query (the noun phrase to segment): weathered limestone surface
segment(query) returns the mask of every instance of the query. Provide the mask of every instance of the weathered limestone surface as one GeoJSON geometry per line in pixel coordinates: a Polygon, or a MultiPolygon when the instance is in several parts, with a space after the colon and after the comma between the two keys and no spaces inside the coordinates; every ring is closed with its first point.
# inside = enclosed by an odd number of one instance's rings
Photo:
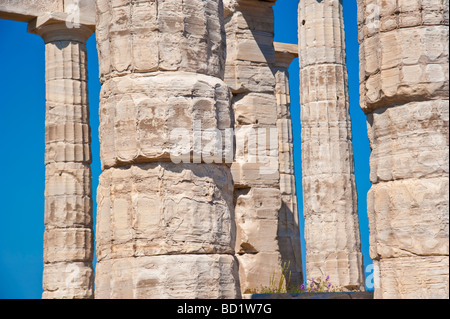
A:
{"type": "Polygon", "coordinates": [[[232,178],[229,167],[221,162],[206,164],[200,148],[196,148],[198,128],[222,131],[231,127],[230,93],[223,79],[225,51],[221,1],[211,0],[124,2],[102,0],[97,2],[97,37],[100,65],[100,77],[102,85],[100,107],[100,132],[102,173],[98,190],[97,258],[96,298],[240,298],[240,292],[237,262],[234,256],[235,229],[232,178]],[[175,143],[170,134],[177,129],[186,129],[192,136],[191,144],[187,143],[188,163],[172,163],[170,155],[175,143]]]}
{"type": "Polygon", "coordinates": [[[279,158],[281,141],[278,133],[279,119],[277,108],[277,98],[275,94],[276,80],[275,76],[274,22],[272,6],[275,2],[264,2],[252,0],[228,0],[224,2],[225,14],[225,25],[227,40],[227,59],[225,71],[225,81],[231,89],[233,96],[234,123],[236,143],[235,159],[231,169],[235,186],[236,222],[237,231],[236,246],[242,293],[270,285],[272,275],[279,276],[284,263],[290,263],[291,283],[295,285],[301,283],[301,261],[292,249],[299,247],[287,241],[300,239],[289,232],[294,233],[293,224],[295,211],[286,211],[287,200],[283,200],[284,193],[280,190],[280,167],[279,158]]]}
{"type": "MultiPolygon", "coordinates": [[[[148,76],[119,76],[108,80],[102,85],[100,111],[102,118],[99,135],[103,145],[101,149],[102,165],[106,168],[126,163],[162,160],[169,161],[172,155],[171,151],[176,148],[180,139],[172,135],[174,128],[185,130],[192,136],[196,125],[200,125],[202,130],[223,130],[231,126],[229,89],[221,79],[212,76],[181,71],[177,72],[161,72],[157,71],[148,76]]],[[[184,152],[193,152],[196,157],[201,156],[201,150],[197,148],[191,136],[191,142],[184,148],[184,152]]],[[[202,146],[209,140],[203,136],[202,146]]]]}
{"type": "Polygon", "coordinates": [[[275,92],[277,100],[277,126],[278,132],[280,187],[282,205],[278,215],[279,225],[277,238],[282,256],[285,261],[290,263],[291,276],[295,278],[303,278],[302,267],[298,211],[297,197],[294,164],[292,122],[290,108],[289,66],[293,59],[298,57],[298,45],[279,43],[274,43],[275,53],[275,65],[273,68],[276,80],[275,92]]]}
{"type": "Polygon", "coordinates": [[[147,256],[173,254],[232,254],[234,239],[232,207],[233,203],[231,175],[227,166],[210,164],[176,164],[169,162],[149,163],[107,169],[101,176],[98,191],[98,199],[97,242],[98,246],[97,253],[98,260],[122,258],[133,256],[147,256]]]}
{"type": "Polygon", "coordinates": [[[367,115],[368,133],[372,151],[370,161],[372,187],[368,194],[368,209],[370,232],[370,253],[378,272],[379,287],[375,287],[375,298],[449,298],[449,211],[448,181],[449,161],[449,99],[448,63],[449,59],[448,40],[449,6],[446,0],[420,1],[360,1],[358,3],[360,54],[360,73],[361,107],[367,115]]]}
{"type": "Polygon", "coordinates": [[[342,2],[337,0],[320,1],[312,0],[305,0],[299,2],[299,49],[300,71],[301,121],[302,129],[302,164],[306,251],[306,265],[308,278],[329,276],[334,284],[350,289],[364,290],[364,275],[360,241],[351,129],[351,122],[349,112],[348,84],[346,64],[342,2]]]}
{"type": "Polygon", "coordinates": [[[96,298],[107,299],[111,298],[124,299],[161,299],[218,299],[222,298],[235,299],[239,283],[235,280],[238,269],[237,261],[232,255],[218,254],[180,254],[174,255],[131,257],[105,260],[97,265],[96,274],[101,279],[96,281],[96,298]]]}
{"type": "Polygon", "coordinates": [[[46,109],[45,130],[46,138],[45,157],[46,171],[45,194],[45,213],[43,298],[93,298],[94,273],[92,265],[94,246],[94,237],[92,227],[92,197],[90,136],[87,73],[86,41],[94,30],[85,26],[69,29],[63,21],[41,19],[30,24],[29,31],[41,35],[45,42],[46,72],[46,109]]]}
{"type": "Polygon", "coordinates": [[[235,160],[231,167],[235,186],[236,222],[237,231],[236,250],[239,266],[241,289],[243,293],[265,286],[269,286],[271,277],[280,273],[282,265],[281,257],[276,240],[278,225],[278,213],[281,207],[281,194],[279,188],[278,134],[270,135],[270,128],[276,129],[277,117],[275,90],[275,79],[270,64],[275,62],[275,53],[273,45],[274,27],[272,2],[238,1],[224,1],[225,13],[225,25],[227,40],[227,59],[225,73],[225,81],[233,92],[234,123],[236,142],[235,160]],[[265,152],[264,156],[257,156],[260,149],[265,152]],[[261,240],[261,236],[266,236],[266,241],[261,240]],[[266,168],[267,172],[261,173],[266,168]]]}

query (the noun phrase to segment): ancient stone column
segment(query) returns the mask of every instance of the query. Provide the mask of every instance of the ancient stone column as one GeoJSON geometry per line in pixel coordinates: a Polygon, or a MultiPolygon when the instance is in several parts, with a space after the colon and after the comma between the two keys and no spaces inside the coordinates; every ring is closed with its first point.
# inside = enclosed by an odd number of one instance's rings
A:
{"type": "Polygon", "coordinates": [[[368,134],[372,151],[370,161],[372,187],[368,194],[368,212],[370,232],[370,255],[374,262],[375,276],[375,298],[449,298],[449,94],[448,64],[449,60],[449,0],[415,1],[374,1],[358,0],[358,13],[360,52],[360,79],[361,107],[367,115],[368,134]]]}
{"type": "Polygon", "coordinates": [[[225,81],[231,89],[233,96],[234,123],[236,143],[235,159],[231,169],[235,185],[236,225],[237,230],[236,249],[239,266],[242,293],[253,291],[272,284],[271,279],[280,277],[283,266],[291,266],[291,284],[296,285],[302,281],[296,268],[297,260],[291,260],[282,255],[284,251],[280,244],[285,244],[284,240],[279,241],[280,231],[283,236],[284,221],[280,221],[282,206],[282,195],[280,189],[280,178],[277,103],[275,92],[276,81],[274,73],[275,53],[273,42],[274,30],[273,1],[239,0],[228,0],[224,2],[225,12],[225,24],[227,39],[227,59],[225,73],[225,81]]]}
{"type": "Polygon", "coordinates": [[[352,143],[351,126],[349,111],[348,84],[346,63],[342,1],[336,0],[301,0],[299,4],[299,47],[302,144],[302,165],[306,252],[306,266],[308,279],[329,276],[332,283],[350,289],[364,289],[364,280],[363,261],[361,251],[352,143]]]}
{"type": "Polygon", "coordinates": [[[90,165],[91,161],[89,115],[86,41],[93,32],[92,28],[82,25],[76,28],[67,26],[65,22],[48,16],[38,18],[29,24],[29,31],[41,35],[45,43],[46,73],[45,161],[46,167],[45,196],[44,270],[43,277],[43,298],[93,298],[94,273],[92,264],[94,247],[94,237],[92,227],[92,186],[90,165]]]}
{"type": "Polygon", "coordinates": [[[277,118],[279,157],[280,187],[282,205],[279,214],[278,240],[282,259],[290,263],[291,277],[298,278],[301,283],[303,278],[300,239],[296,185],[294,163],[292,122],[290,109],[291,107],[290,98],[289,75],[289,66],[294,59],[298,56],[298,49],[297,45],[281,43],[274,43],[275,53],[275,63],[273,68],[276,80],[275,93],[277,101],[277,118]]]}
{"type": "Polygon", "coordinates": [[[96,32],[99,55],[101,88],[100,107],[100,145],[102,168],[98,190],[96,298],[240,298],[237,261],[234,256],[235,231],[232,178],[229,167],[220,155],[210,159],[210,142],[222,149],[221,136],[225,136],[225,130],[231,128],[230,103],[231,99],[229,90],[223,79],[225,57],[222,2],[218,0],[162,0],[139,2],[121,2],[109,0],[99,0],[97,4],[97,27],[96,32]],[[217,133],[215,142],[206,132],[217,133]]]}

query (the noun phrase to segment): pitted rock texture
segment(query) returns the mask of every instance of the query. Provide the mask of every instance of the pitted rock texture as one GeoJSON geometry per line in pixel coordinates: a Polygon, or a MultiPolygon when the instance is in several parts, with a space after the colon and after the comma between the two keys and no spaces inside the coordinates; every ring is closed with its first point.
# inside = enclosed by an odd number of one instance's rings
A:
{"type": "MultiPolygon", "coordinates": [[[[100,100],[100,133],[102,173],[98,190],[98,213],[96,298],[240,298],[238,269],[234,256],[235,233],[232,176],[223,158],[211,161],[204,158],[204,149],[215,140],[203,140],[207,131],[213,131],[223,138],[232,126],[230,91],[223,81],[225,58],[225,38],[222,1],[216,0],[189,0],[123,1],[101,0],[97,2],[97,37],[100,65],[100,78],[102,85],[100,100]],[[175,164],[173,156],[179,145],[178,134],[181,130],[186,139],[181,151],[187,156],[175,164]]],[[[233,147],[219,140],[219,149],[233,147]]]]}
{"type": "MultiPolygon", "coordinates": [[[[147,76],[127,76],[117,77],[106,81],[102,86],[100,108],[100,131],[99,136],[103,146],[101,150],[102,167],[106,168],[128,163],[154,161],[158,160],[169,161],[179,145],[179,138],[175,130],[182,130],[191,136],[183,149],[183,153],[195,153],[194,131],[217,130],[221,131],[221,137],[226,128],[231,128],[230,105],[230,92],[224,82],[214,77],[186,72],[155,72],[147,76]]],[[[203,147],[208,142],[203,133],[203,147]]],[[[221,146],[220,150],[225,151],[221,146]]]]}
{"type": "Polygon", "coordinates": [[[367,115],[368,133],[372,151],[370,161],[372,187],[368,194],[368,210],[370,233],[370,255],[378,269],[377,276],[379,287],[375,287],[375,298],[449,298],[449,292],[449,198],[448,194],[449,152],[449,86],[448,71],[449,49],[448,38],[449,9],[447,0],[418,1],[367,1],[359,0],[358,7],[360,54],[360,75],[361,107],[367,115]]]}
{"type": "Polygon", "coordinates": [[[86,41],[93,31],[86,27],[75,29],[68,28],[64,22],[56,22],[37,25],[33,31],[44,38],[45,45],[46,73],[45,162],[46,166],[45,181],[45,210],[44,255],[43,298],[92,298],[94,293],[93,280],[94,273],[92,264],[94,249],[94,239],[92,213],[92,186],[89,114],[86,41]]]}
{"type": "Polygon", "coordinates": [[[229,169],[225,166],[201,164],[146,163],[106,170],[101,176],[98,190],[97,241],[97,255],[96,298],[236,298],[240,293],[237,261],[233,258],[235,233],[233,200],[229,169]]]}
{"type": "MultiPolygon", "coordinates": [[[[269,286],[274,273],[280,274],[283,265],[289,266],[291,273],[291,283],[300,285],[302,281],[301,263],[294,249],[300,249],[298,230],[295,226],[296,211],[294,201],[290,196],[295,193],[291,183],[284,183],[285,190],[282,195],[280,188],[280,170],[287,171],[289,164],[289,137],[279,132],[282,125],[278,110],[282,103],[276,89],[277,82],[276,73],[276,58],[273,40],[274,36],[274,17],[272,7],[275,1],[235,0],[224,0],[227,49],[227,56],[225,72],[225,80],[233,94],[233,105],[236,146],[235,158],[231,168],[235,186],[236,222],[237,231],[236,248],[242,292],[258,289],[262,286],[269,286]],[[280,164],[280,154],[284,155],[282,164],[280,164]]],[[[286,82],[279,81],[280,89],[286,94],[286,82]]],[[[289,129],[289,123],[285,123],[285,134],[289,129]]]]}
{"type": "Polygon", "coordinates": [[[348,81],[346,65],[345,44],[342,1],[334,0],[324,1],[306,0],[299,3],[299,43],[302,151],[303,198],[305,223],[306,259],[307,276],[315,278],[329,276],[334,284],[350,290],[364,290],[364,274],[359,229],[357,197],[355,179],[350,115],[349,110],[348,81]]]}
{"type": "Polygon", "coordinates": [[[237,275],[238,267],[236,259],[232,255],[202,254],[184,254],[180,255],[168,255],[124,258],[105,260],[96,267],[96,298],[103,299],[218,299],[234,299],[239,293],[239,279],[237,275]]]}
{"type": "Polygon", "coordinates": [[[173,0],[167,1],[142,1],[136,2],[100,0],[97,4],[97,33],[100,68],[100,80],[132,73],[144,73],[158,71],[183,71],[209,75],[219,78],[223,78],[225,52],[221,1],[204,1],[200,0],[178,1],[173,0]]]}
{"type": "Polygon", "coordinates": [[[97,260],[121,258],[136,256],[146,256],[170,254],[232,254],[235,237],[234,213],[230,170],[224,165],[202,164],[179,164],[160,162],[162,163],[147,163],[108,169],[100,177],[97,199],[98,204],[97,235],[97,260]]]}
{"type": "Polygon", "coordinates": [[[293,59],[298,56],[298,46],[286,44],[274,43],[275,47],[275,65],[274,70],[276,81],[275,94],[277,102],[278,153],[279,169],[280,177],[281,207],[278,214],[278,225],[277,240],[279,244],[279,248],[284,264],[289,266],[293,285],[297,285],[303,282],[303,273],[301,253],[301,246],[296,184],[294,164],[294,140],[291,116],[290,89],[289,82],[289,66],[293,59]]]}

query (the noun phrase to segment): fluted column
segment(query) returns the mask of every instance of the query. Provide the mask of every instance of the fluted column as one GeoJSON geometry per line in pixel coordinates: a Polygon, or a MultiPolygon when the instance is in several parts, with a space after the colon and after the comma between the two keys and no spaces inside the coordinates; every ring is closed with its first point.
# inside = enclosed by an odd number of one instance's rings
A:
{"type": "Polygon", "coordinates": [[[364,280],[363,261],[361,251],[356,191],[349,105],[342,5],[342,0],[301,0],[299,4],[299,46],[302,146],[302,165],[306,252],[306,265],[308,278],[329,276],[333,284],[352,289],[364,289],[364,280]]]}
{"type": "Polygon", "coordinates": [[[225,81],[231,89],[233,96],[234,123],[236,142],[236,156],[231,168],[235,185],[236,229],[236,251],[239,262],[239,268],[242,292],[248,292],[272,285],[271,278],[281,276],[282,267],[291,264],[291,284],[295,285],[301,283],[300,275],[294,266],[296,261],[286,259],[283,254],[285,241],[280,239],[279,234],[282,233],[285,221],[281,220],[283,203],[280,187],[279,141],[277,122],[277,101],[275,93],[276,80],[275,76],[274,21],[273,6],[276,1],[238,0],[225,0],[224,4],[225,10],[225,25],[227,37],[227,59],[225,71],[225,81]]]}
{"type": "Polygon", "coordinates": [[[372,151],[370,159],[370,178],[372,186],[368,194],[368,212],[370,232],[370,255],[374,262],[375,279],[375,298],[449,298],[449,115],[449,10],[448,1],[443,0],[421,1],[374,1],[358,0],[358,15],[360,50],[360,84],[361,106],[367,117],[368,134],[372,151]]]}
{"type": "Polygon", "coordinates": [[[211,142],[221,150],[220,136],[225,136],[225,130],[231,128],[229,89],[223,81],[224,55],[223,9],[221,0],[162,0],[139,2],[120,2],[109,0],[98,0],[97,5],[97,26],[96,33],[99,53],[101,89],[100,104],[100,147],[103,172],[100,177],[98,192],[96,298],[240,298],[237,262],[234,256],[235,234],[232,179],[229,167],[218,153],[210,162],[207,144],[211,142]],[[206,132],[218,132],[216,143],[206,132]],[[180,154],[172,153],[179,148],[180,154]]]}
{"type": "Polygon", "coordinates": [[[92,262],[94,246],[94,237],[92,227],[92,186],[90,165],[91,161],[87,70],[86,41],[93,32],[91,28],[82,25],[77,28],[68,28],[65,22],[52,20],[41,19],[31,23],[29,31],[41,35],[45,42],[46,86],[45,148],[46,179],[45,184],[45,212],[43,298],[92,298],[94,279],[92,262]]]}
{"type": "Polygon", "coordinates": [[[279,214],[278,240],[282,259],[290,264],[291,278],[298,278],[296,284],[303,282],[302,264],[298,212],[297,196],[294,163],[294,141],[292,129],[289,76],[289,66],[294,59],[298,56],[298,49],[297,45],[281,43],[274,43],[275,51],[275,60],[274,69],[276,82],[275,93],[277,100],[277,118],[279,157],[280,187],[282,205],[279,214]]]}

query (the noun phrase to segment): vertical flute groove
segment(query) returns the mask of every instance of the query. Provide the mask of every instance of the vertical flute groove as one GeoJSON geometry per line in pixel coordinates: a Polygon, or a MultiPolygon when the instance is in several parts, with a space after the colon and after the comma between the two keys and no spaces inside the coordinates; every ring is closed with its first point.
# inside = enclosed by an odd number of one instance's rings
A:
{"type": "Polygon", "coordinates": [[[370,165],[370,178],[372,186],[367,195],[367,205],[370,234],[370,255],[373,261],[376,278],[375,298],[449,298],[449,202],[448,185],[449,145],[449,79],[448,74],[449,42],[448,0],[386,1],[358,0],[358,16],[360,51],[360,85],[361,107],[367,116],[368,134],[371,148],[370,165]]]}
{"type": "Polygon", "coordinates": [[[54,299],[93,298],[94,273],[92,264],[94,243],[92,213],[92,189],[90,137],[86,54],[86,40],[93,31],[87,27],[83,26],[77,29],[68,29],[64,22],[36,26],[31,32],[39,34],[45,40],[46,86],[45,149],[46,178],[45,183],[45,212],[43,298],[54,299]]]}
{"type": "Polygon", "coordinates": [[[357,200],[354,171],[348,96],[348,86],[345,53],[344,31],[341,1],[335,0],[326,1],[306,0],[299,3],[299,44],[301,116],[302,134],[302,164],[306,251],[306,265],[308,277],[321,277],[329,275],[333,283],[351,290],[364,290],[364,275],[359,230],[357,200]]]}
{"type": "Polygon", "coordinates": [[[97,26],[96,33],[99,52],[101,89],[99,134],[102,169],[97,195],[97,247],[96,298],[240,298],[237,262],[234,256],[235,231],[232,180],[229,166],[217,162],[207,163],[197,145],[204,146],[204,132],[209,129],[222,133],[231,126],[229,89],[223,81],[224,58],[223,18],[221,14],[221,0],[163,0],[132,2],[117,6],[114,0],[98,0],[97,5],[97,26]],[[185,143],[187,159],[178,163],[173,160],[171,149],[176,147],[176,140],[171,138],[176,129],[183,129],[183,136],[191,140],[185,143]],[[201,132],[196,128],[201,125],[201,132]]]}

